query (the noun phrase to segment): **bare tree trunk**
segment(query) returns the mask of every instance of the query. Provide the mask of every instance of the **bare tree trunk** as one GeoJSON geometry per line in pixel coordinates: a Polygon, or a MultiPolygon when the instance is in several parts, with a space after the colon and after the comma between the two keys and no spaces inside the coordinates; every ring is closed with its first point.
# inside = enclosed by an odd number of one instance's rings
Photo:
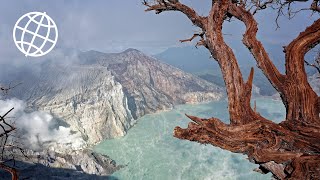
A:
{"type": "MultiPolygon", "coordinates": [[[[254,18],[253,13],[245,9],[247,1],[231,1],[225,0],[217,1],[213,0],[210,12],[207,17],[200,16],[191,8],[177,1],[171,1],[158,0],[154,3],[150,4],[144,0],[144,4],[148,7],[146,11],[155,11],[159,13],[166,11],[179,11],[183,13],[204,32],[195,35],[191,38],[180,42],[193,40],[197,35],[201,38],[197,45],[203,45],[209,50],[212,56],[219,64],[225,82],[228,99],[228,105],[230,117],[230,124],[226,124],[216,118],[204,119],[187,115],[192,121],[185,130],[177,126],[174,130],[174,136],[178,138],[216,146],[233,152],[247,154],[250,161],[260,165],[261,172],[270,171],[277,179],[320,179],[320,98],[313,90],[308,82],[304,66],[304,55],[312,48],[319,44],[320,38],[320,19],[316,21],[296,38],[285,48],[286,58],[286,74],[281,74],[272,62],[261,42],[257,40],[256,36],[258,29],[257,23],[254,18]],[[266,119],[252,109],[250,105],[253,76],[254,72],[252,68],[247,82],[244,82],[237,60],[231,48],[225,43],[222,33],[223,22],[229,17],[234,17],[245,24],[246,30],[243,36],[243,43],[248,49],[256,60],[258,66],[274,87],[279,92],[286,109],[286,120],[278,124],[266,119]]],[[[256,8],[265,9],[267,4],[274,1],[257,1],[256,8]]],[[[313,11],[319,8],[312,7],[313,11]]]]}
{"type": "MultiPolygon", "coordinates": [[[[8,154],[5,153],[8,153],[7,148],[9,147],[12,149],[19,149],[22,153],[24,155],[22,148],[19,148],[19,147],[12,144],[9,144],[8,141],[9,136],[16,130],[16,128],[13,124],[6,122],[6,121],[5,117],[15,108],[12,108],[3,115],[0,115],[0,132],[1,130],[0,137],[1,141],[0,146],[0,169],[2,169],[10,173],[12,177],[12,180],[18,180],[18,173],[16,169],[5,164],[5,160],[9,160],[4,157],[8,154]]],[[[8,88],[0,86],[0,93],[2,92],[6,93],[11,89],[15,87],[16,86],[12,87],[9,86],[8,88]]],[[[15,160],[13,155],[11,156],[10,154],[10,161],[11,159],[14,163],[15,160]]]]}
{"type": "Polygon", "coordinates": [[[286,54],[286,87],[283,100],[287,110],[286,117],[287,120],[296,120],[314,124],[320,125],[318,100],[318,96],[313,90],[307,80],[307,75],[305,71],[304,62],[304,57],[307,52],[312,48],[319,43],[320,39],[320,19],[315,22],[303,32],[285,48],[286,54]]]}
{"type": "MultiPolygon", "coordinates": [[[[243,81],[242,75],[235,56],[232,50],[224,41],[222,33],[222,28],[228,6],[228,2],[222,2],[221,4],[215,3],[212,8],[209,15],[205,33],[206,37],[206,44],[213,57],[218,61],[224,80],[228,96],[228,107],[230,116],[230,120],[231,124],[243,124],[252,121],[257,117],[250,107],[250,103],[252,83],[252,78],[253,77],[249,78],[249,82],[248,87],[243,81]]],[[[253,75],[253,69],[252,71],[251,76],[253,75]]]]}

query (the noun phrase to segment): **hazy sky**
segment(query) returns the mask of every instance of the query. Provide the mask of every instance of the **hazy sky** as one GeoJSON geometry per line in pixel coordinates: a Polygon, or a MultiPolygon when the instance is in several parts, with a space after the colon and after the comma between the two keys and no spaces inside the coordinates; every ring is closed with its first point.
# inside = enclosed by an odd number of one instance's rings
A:
{"type": "MultiPolygon", "coordinates": [[[[141,4],[141,0],[36,0],[3,0],[0,9],[0,62],[5,58],[23,57],[14,44],[12,37],[12,30],[17,19],[24,14],[33,11],[46,12],[57,24],[59,31],[59,38],[56,48],[70,48],[84,51],[93,49],[105,52],[118,52],[130,48],[135,48],[150,54],[158,53],[169,47],[177,46],[181,46],[178,40],[190,37],[197,28],[193,26],[185,16],[177,12],[166,12],[156,16],[153,12],[144,12],[145,7],[141,4]]],[[[272,43],[280,47],[286,44],[318,16],[312,17],[306,14],[302,14],[290,21],[282,18],[280,22],[283,23],[280,30],[275,31],[275,12],[269,12],[265,11],[257,15],[259,22],[259,38],[265,43],[272,43]]],[[[240,42],[244,27],[239,23],[226,23],[225,32],[233,36],[227,36],[229,42],[236,41],[240,42]]],[[[205,15],[208,11],[210,4],[210,0],[184,0],[183,2],[193,6],[200,14],[205,15]]]]}
{"type": "MultiPolygon", "coordinates": [[[[20,77],[24,74],[24,70],[29,68],[34,72],[39,71],[40,67],[32,65],[41,62],[45,58],[63,61],[63,63],[72,63],[72,56],[65,56],[63,50],[68,49],[83,51],[94,50],[105,52],[119,52],[129,48],[136,48],[148,54],[160,53],[166,49],[172,47],[195,44],[195,42],[182,45],[178,40],[189,38],[197,30],[183,14],[178,12],[166,12],[156,15],[152,12],[144,12],[145,7],[142,5],[141,0],[1,0],[0,11],[0,79],[7,79],[8,76],[20,77]],[[58,27],[59,33],[59,38],[55,49],[43,58],[39,58],[25,57],[16,47],[13,41],[12,34],[13,28],[17,20],[26,13],[35,11],[45,12],[54,20],[58,27]]],[[[263,43],[280,48],[285,45],[307,26],[311,24],[318,16],[310,17],[310,14],[302,13],[290,21],[283,18],[280,19],[281,29],[275,31],[276,27],[275,21],[276,13],[271,11],[264,11],[257,15],[260,30],[258,34],[259,38],[263,43]]],[[[14,106],[21,115],[16,117],[21,119],[19,128],[30,129],[30,124],[23,124],[24,119],[31,120],[37,118],[39,121],[33,120],[32,127],[43,127],[41,128],[32,128],[38,131],[29,131],[30,139],[35,134],[39,134],[46,140],[61,134],[69,133],[66,128],[62,128],[57,131],[48,131],[49,123],[53,121],[51,116],[40,112],[24,113],[25,106],[23,101],[17,100],[9,100],[5,101],[0,98],[0,106],[5,108],[14,106]]],[[[224,31],[227,41],[235,51],[236,55],[240,53],[249,53],[241,43],[241,37],[244,31],[244,27],[240,22],[226,23],[224,31]]],[[[207,15],[212,0],[180,0],[183,2],[195,8],[200,15],[207,15]]],[[[284,60],[277,60],[282,63],[284,60]]]]}

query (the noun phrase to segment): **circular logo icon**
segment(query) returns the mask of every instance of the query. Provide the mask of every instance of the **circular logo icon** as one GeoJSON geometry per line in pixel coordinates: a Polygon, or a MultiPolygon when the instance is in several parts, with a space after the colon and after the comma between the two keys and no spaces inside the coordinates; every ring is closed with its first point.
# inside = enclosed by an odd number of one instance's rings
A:
{"type": "Polygon", "coordinates": [[[58,36],[58,30],[56,25],[54,21],[44,12],[31,12],[26,14],[19,18],[14,27],[13,32],[13,37],[15,44],[20,51],[26,55],[24,56],[38,57],[42,56],[48,53],[53,49],[57,42],[58,36]]]}

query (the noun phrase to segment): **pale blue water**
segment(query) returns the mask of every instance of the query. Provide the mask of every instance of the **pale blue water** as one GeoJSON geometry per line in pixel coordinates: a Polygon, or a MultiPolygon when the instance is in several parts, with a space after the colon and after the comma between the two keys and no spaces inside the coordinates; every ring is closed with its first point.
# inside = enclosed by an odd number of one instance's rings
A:
{"type": "MultiPolygon", "coordinates": [[[[227,103],[223,101],[205,104],[195,105],[181,105],[171,111],[154,114],[145,116],[139,119],[137,124],[131,128],[126,136],[121,138],[104,141],[95,147],[95,151],[108,155],[119,164],[127,166],[112,174],[121,180],[138,180],[142,179],[159,180],[178,180],[233,179],[241,179],[245,180],[252,179],[271,179],[271,174],[263,175],[259,173],[252,171],[257,165],[250,163],[244,155],[232,153],[209,145],[201,145],[195,142],[177,139],[172,136],[174,127],[177,126],[186,127],[189,121],[184,115],[185,113],[202,117],[217,117],[226,122],[228,121],[227,110],[227,103]]],[[[280,102],[261,98],[257,100],[257,108],[259,112],[266,117],[280,121],[284,118],[285,108],[280,102]]]]}

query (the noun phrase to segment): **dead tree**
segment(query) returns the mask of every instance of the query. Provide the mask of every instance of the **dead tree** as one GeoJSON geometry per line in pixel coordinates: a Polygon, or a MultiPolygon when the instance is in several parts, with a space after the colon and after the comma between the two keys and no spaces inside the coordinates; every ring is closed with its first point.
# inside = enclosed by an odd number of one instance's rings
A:
{"type": "Polygon", "coordinates": [[[226,87],[228,98],[228,108],[230,116],[230,124],[226,124],[216,118],[205,119],[187,115],[192,120],[186,129],[178,127],[174,128],[174,136],[178,138],[216,146],[233,152],[246,154],[251,162],[256,163],[263,172],[271,172],[277,179],[320,179],[320,99],[308,82],[305,67],[304,57],[307,52],[318,44],[320,40],[320,18],[302,32],[284,48],[285,58],[285,74],[280,73],[273,63],[262,44],[257,38],[258,25],[253,15],[259,11],[271,7],[276,10],[281,16],[286,10],[289,16],[303,10],[310,10],[316,13],[320,11],[318,0],[310,1],[311,7],[293,12],[291,9],[294,3],[308,2],[308,0],[273,1],[253,0],[212,0],[212,6],[208,16],[201,16],[192,8],[176,0],[156,0],[142,2],[147,7],[146,11],[154,11],[158,14],[167,11],[178,11],[186,15],[194,25],[200,28],[201,33],[195,34],[187,40],[191,41],[198,36],[200,40],[196,45],[202,45],[207,48],[220,67],[226,87]],[[246,29],[243,35],[243,43],[254,57],[258,66],[273,86],[279,93],[286,110],[286,119],[278,124],[263,117],[252,109],[250,102],[254,72],[253,68],[246,82],[243,78],[237,60],[232,50],[224,40],[222,31],[223,23],[231,18],[241,21],[245,25],[246,29]]]}
{"type": "Polygon", "coordinates": [[[0,117],[0,132],[1,146],[0,144],[1,152],[0,165],[0,169],[2,169],[10,173],[11,173],[12,179],[13,180],[17,180],[18,178],[17,170],[13,167],[10,166],[5,163],[12,160],[15,160],[13,159],[7,159],[6,156],[8,155],[6,151],[8,148],[12,150],[13,146],[11,143],[8,143],[8,140],[13,131],[16,129],[13,125],[5,121],[6,116],[15,108],[11,108],[8,112],[1,116],[0,117]]]}
{"type": "MultiPolygon", "coordinates": [[[[17,169],[7,164],[9,163],[14,164],[15,164],[14,153],[15,155],[15,150],[19,150],[23,155],[23,149],[16,145],[15,139],[11,137],[16,129],[16,128],[12,122],[8,122],[6,119],[8,115],[14,108],[10,108],[4,115],[0,115],[0,169],[6,171],[11,174],[12,180],[18,180],[18,174],[17,169]]],[[[7,94],[9,90],[15,87],[16,86],[12,87],[10,86],[8,87],[0,86],[0,92],[7,94]]]]}

